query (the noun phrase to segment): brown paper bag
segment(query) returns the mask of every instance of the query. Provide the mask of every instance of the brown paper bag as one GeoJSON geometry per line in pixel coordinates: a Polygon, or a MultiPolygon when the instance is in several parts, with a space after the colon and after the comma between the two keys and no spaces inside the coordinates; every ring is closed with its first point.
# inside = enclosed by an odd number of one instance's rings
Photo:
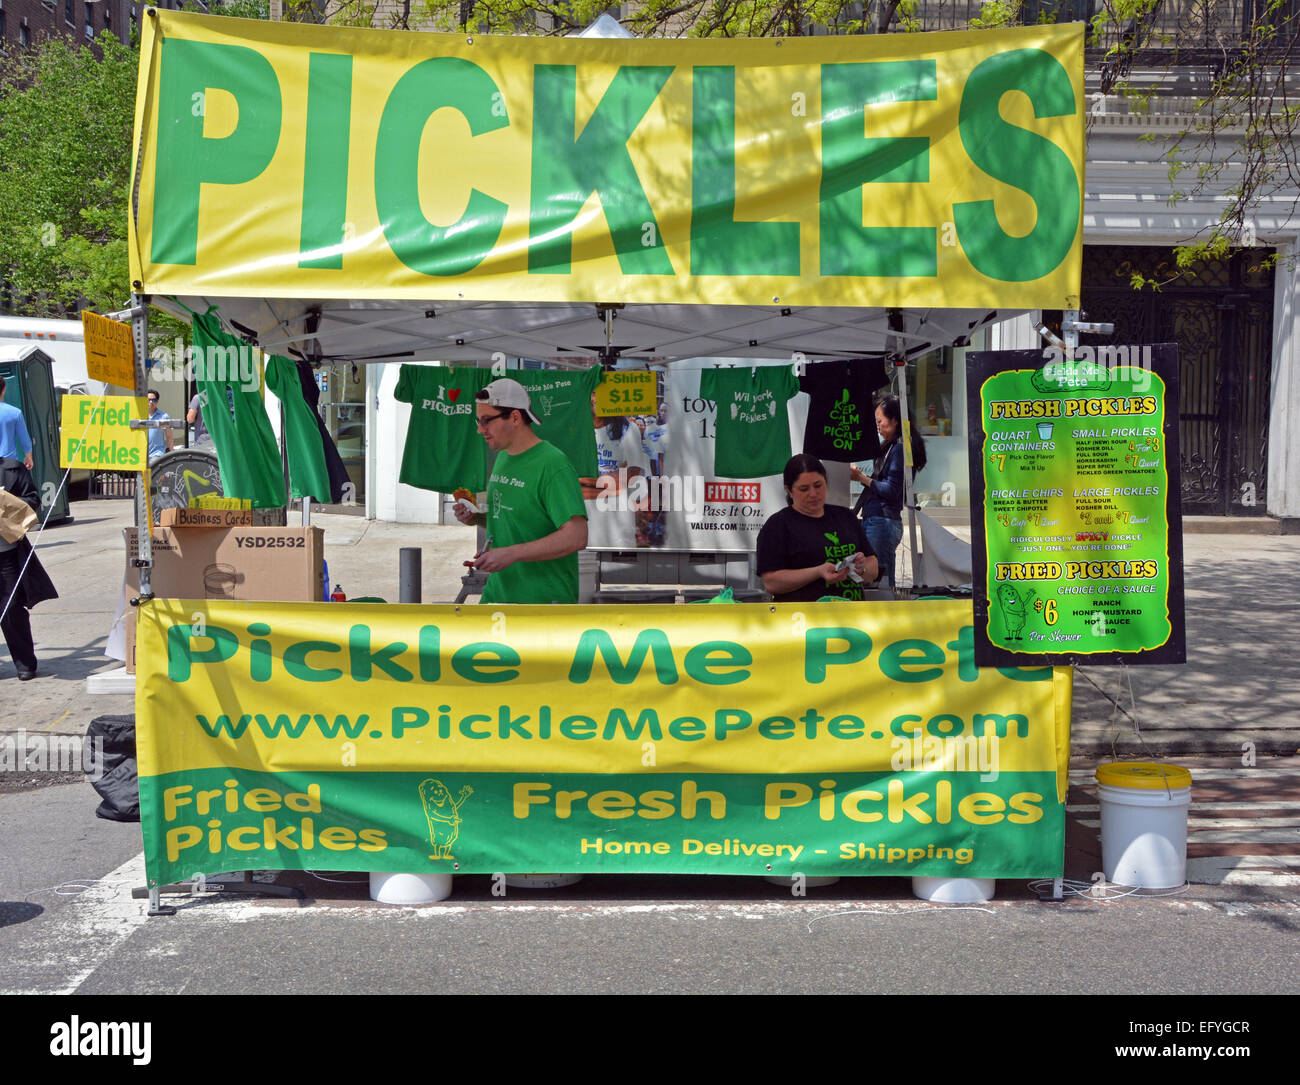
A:
{"type": "Polygon", "coordinates": [[[0,538],[9,543],[13,543],[24,537],[28,529],[38,521],[37,513],[23,500],[10,492],[0,489],[0,538]]]}

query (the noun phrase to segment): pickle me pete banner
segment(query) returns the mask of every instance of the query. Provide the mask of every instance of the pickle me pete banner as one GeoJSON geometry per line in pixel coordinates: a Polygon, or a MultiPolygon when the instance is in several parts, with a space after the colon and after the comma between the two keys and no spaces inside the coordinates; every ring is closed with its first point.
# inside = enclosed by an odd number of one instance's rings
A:
{"type": "Polygon", "coordinates": [[[314,869],[481,873],[541,870],[1014,877],[1056,876],[1062,871],[1070,670],[975,668],[970,606],[950,600],[894,605],[853,604],[595,607],[422,607],[155,600],[139,611],[137,708],[141,811],[150,884],[239,869],[314,869]]]}
{"type": "Polygon", "coordinates": [[[134,159],[140,177],[138,211],[131,223],[131,271],[145,293],[190,296],[854,306],[1077,308],[1080,276],[1084,110],[1082,25],[954,33],[712,41],[562,39],[393,32],[219,18],[156,10],[143,23],[134,159]]]}

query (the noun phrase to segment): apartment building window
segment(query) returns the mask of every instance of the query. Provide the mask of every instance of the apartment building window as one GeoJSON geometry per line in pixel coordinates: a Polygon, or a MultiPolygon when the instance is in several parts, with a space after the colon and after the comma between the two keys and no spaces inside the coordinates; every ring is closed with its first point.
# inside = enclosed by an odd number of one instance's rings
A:
{"type": "Polygon", "coordinates": [[[65,22],[70,26],[75,27],[76,23],[75,18],[75,0],[65,0],[65,22]]]}
{"type": "Polygon", "coordinates": [[[104,7],[104,28],[111,31],[112,25],[112,6],[113,0],[105,0],[104,7]]]}
{"type": "Polygon", "coordinates": [[[0,42],[2,42],[5,36],[6,30],[6,15],[3,6],[2,0],[0,0],[0,42]]]}
{"type": "Polygon", "coordinates": [[[94,36],[94,20],[93,15],[94,9],[91,3],[83,0],[84,20],[84,26],[85,36],[89,39],[93,40],[94,36]]]}
{"type": "Polygon", "coordinates": [[[30,47],[30,29],[25,20],[19,29],[19,41],[20,47],[25,48],[30,47]]]}

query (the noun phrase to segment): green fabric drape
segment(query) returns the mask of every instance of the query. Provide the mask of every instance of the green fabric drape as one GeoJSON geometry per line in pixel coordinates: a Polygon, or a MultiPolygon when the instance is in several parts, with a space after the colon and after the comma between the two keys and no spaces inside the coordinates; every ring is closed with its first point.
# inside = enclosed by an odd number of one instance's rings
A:
{"type": "Polygon", "coordinates": [[[249,500],[255,508],[273,508],[287,504],[281,459],[258,383],[244,380],[252,369],[251,348],[224,332],[215,313],[196,314],[193,321],[193,341],[197,353],[196,376],[203,419],[216,447],[225,495],[249,500]]]}
{"type": "Polygon", "coordinates": [[[294,498],[310,497],[318,502],[327,503],[331,501],[331,487],[329,473],[316,414],[304,397],[296,363],[282,356],[270,356],[266,368],[266,385],[279,399],[284,409],[285,429],[291,493],[294,498]]]}

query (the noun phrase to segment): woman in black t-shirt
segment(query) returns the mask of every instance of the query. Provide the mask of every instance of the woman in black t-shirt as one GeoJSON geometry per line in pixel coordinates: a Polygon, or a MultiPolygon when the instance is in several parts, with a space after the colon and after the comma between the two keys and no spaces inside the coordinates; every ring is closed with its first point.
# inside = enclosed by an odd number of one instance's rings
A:
{"type": "Polygon", "coordinates": [[[827,473],[818,458],[801,453],[789,459],[783,475],[789,506],[769,518],[760,531],[757,544],[757,569],[765,588],[778,602],[813,601],[829,594],[851,599],[863,599],[863,587],[876,579],[877,561],[860,522],[847,507],[826,504],[827,473]],[[862,584],[850,578],[850,569],[855,570],[862,584]]]}

